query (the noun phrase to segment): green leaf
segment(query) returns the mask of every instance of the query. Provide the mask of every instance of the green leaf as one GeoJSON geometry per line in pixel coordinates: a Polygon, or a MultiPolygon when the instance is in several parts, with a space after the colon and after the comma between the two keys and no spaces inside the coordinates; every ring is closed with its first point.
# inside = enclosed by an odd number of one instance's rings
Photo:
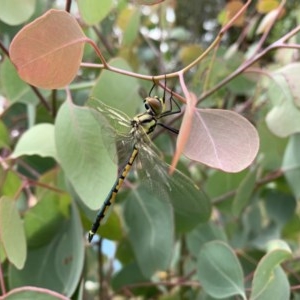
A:
{"type": "Polygon", "coordinates": [[[233,93],[237,95],[245,94],[251,96],[249,95],[253,95],[254,91],[255,91],[256,83],[254,80],[249,77],[248,77],[245,75],[240,75],[232,80],[228,85],[228,89],[233,93]]]}
{"type": "Polygon", "coordinates": [[[255,295],[256,294],[251,295],[251,300],[271,300],[269,299],[275,300],[290,299],[290,291],[291,289],[287,275],[285,273],[280,266],[278,266],[274,268],[274,269],[271,276],[270,277],[268,282],[264,288],[259,292],[255,295]]]}
{"type": "Polygon", "coordinates": [[[12,0],[9,1],[5,0],[0,0],[0,8],[1,6],[0,14],[0,18],[3,22],[13,26],[22,24],[23,23],[29,19],[32,15],[34,13],[36,4],[36,0],[28,0],[24,1],[12,0]]]}
{"type": "Polygon", "coordinates": [[[199,252],[201,247],[206,243],[215,240],[220,240],[226,242],[227,242],[227,238],[225,233],[223,229],[219,226],[212,222],[207,222],[209,223],[197,225],[197,227],[187,234],[186,239],[187,245],[189,249],[194,256],[197,256],[199,252]]]}
{"type": "Polygon", "coordinates": [[[0,149],[3,148],[10,148],[10,139],[8,130],[4,123],[0,120],[0,149]]]}
{"type": "Polygon", "coordinates": [[[124,238],[118,243],[115,257],[119,260],[121,264],[125,266],[126,265],[130,264],[132,261],[136,261],[135,258],[134,254],[130,241],[127,239],[124,238]]]}
{"type": "Polygon", "coordinates": [[[23,134],[19,140],[13,153],[12,152],[12,157],[15,158],[19,157],[23,155],[38,155],[42,157],[52,157],[57,160],[58,160],[55,143],[54,129],[54,125],[46,123],[42,124],[39,124],[32,127],[23,134]]]}
{"type": "Polygon", "coordinates": [[[110,12],[112,9],[114,5],[114,1],[112,0],[104,0],[100,1],[96,0],[89,0],[88,2],[85,0],[79,0],[78,2],[78,6],[80,14],[85,23],[89,25],[94,25],[98,23],[104,19],[110,12]]]}
{"type": "Polygon", "coordinates": [[[279,264],[288,259],[292,257],[291,251],[285,242],[281,241],[273,241],[270,245],[269,243],[270,250],[260,261],[255,271],[252,286],[251,300],[260,299],[258,300],[270,299],[274,300],[289,299],[290,290],[287,278],[283,271],[279,268],[279,264]]]}
{"type": "MultiPolygon", "coordinates": [[[[11,197],[13,198],[20,189],[22,185],[22,182],[20,178],[17,174],[17,173],[11,170],[7,170],[2,172],[1,173],[1,184],[2,182],[1,189],[1,195],[11,197]]],[[[1,169],[0,169],[1,172],[3,170],[1,169]]]]}
{"type": "Polygon", "coordinates": [[[300,174],[300,158],[299,154],[300,144],[300,134],[295,134],[290,137],[288,144],[285,151],[283,160],[282,165],[282,169],[289,185],[294,194],[295,198],[299,199],[300,197],[300,186],[299,182],[300,174]]]}
{"type": "Polygon", "coordinates": [[[36,105],[38,103],[38,99],[29,85],[24,82],[19,76],[16,69],[13,65],[9,59],[5,59],[1,66],[0,79],[3,85],[3,90],[8,100],[12,103],[18,102],[23,103],[36,105]]]}
{"type": "MultiPolygon", "coordinates": [[[[138,107],[143,102],[138,92],[139,85],[136,78],[126,76],[109,71],[103,70],[97,80],[91,92],[91,96],[96,98],[100,100],[107,105],[118,109],[129,116],[133,117],[136,113],[138,107]]],[[[113,67],[128,71],[132,71],[129,65],[124,59],[120,58],[115,58],[108,63],[113,67]]]]}
{"type": "Polygon", "coordinates": [[[68,297],[72,296],[80,280],[82,272],[84,259],[84,245],[82,241],[82,235],[83,235],[80,218],[76,207],[72,205],[71,215],[69,220],[62,226],[50,243],[42,247],[31,249],[29,249],[25,267],[20,271],[16,270],[14,267],[10,266],[9,275],[10,288],[22,287],[27,285],[41,287],[50,289],[66,295],[68,297]]]}
{"type": "Polygon", "coordinates": [[[218,298],[223,298],[235,295],[239,295],[244,299],[246,299],[243,280],[243,272],[240,264],[235,254],[232,249],[230,249],[228,245],[219,241],[214,241],[208,243],[203,246],[197,258],[197,271],[200,282],[206,292],[213,297],[218,298]]]}
{"type": "Polygon", "coordinates": [[[199,55],[203,52],[204,49],[198,44],[188,44],[186,45],[181,47],[178,55],[181,62],[182,63],[185,65],[187,65],[191,63],[196,59],[197,59],[199,55]]]}
{"type": "Polygon", "coordinates": [[[275,74],[279,74],[283,75],[284,79],[285,79],[290,92],[293,98],[294,104],[300,108],[300,99],[299,95],[300,91],[299,83],[300,77],[300,64],[299,62],[295,62],[293,63],[289,63],[287,64],[283,67],[277,70],[276,70],[275,74]]]}
{"type": "Polygon", "coordinates": [[[233,214],[237,217],[238,217],[243,209],[248,203],[254,190],[256,181],[256,177],[257,173],[255,170],[251,170],[247,175],[242,181],[238,188],[232,204],[232,208],[233,214]]]}
{"type": "Polygon", "coordinates": [[[172,204],[174,210],[175,218],[176,231],[181,232],[185,232],[190,230],[201,222],[207,222],[211,214],[211,205],[210,200],[203,191],[198,188],[189,178],[182,173],[176,170],[173,174],[169,176],[168,180],[168,184],[170,188],[168,198],[172,204]]]}
{"type": "Polygon", "coordinates": [[[16,208],[15,203],[10,199],[6,197],[2,197],[0,200],[0,241],[5,251],[5,253],[9,261],[18,269],[22,269],[24,265],[26,257],[26,244],[24,228],[18,212],[16,208]]]}
{"type": "Polygon", "coordinates": [[[24,217],[24,222],[25,230],[29,247],[40,247],[46,244],[52,240],[52,239],[60,229],[62,225],[65,220],[69,215],[68,210],[69,212],[70,198],[65,194],[60,194],[48,191],[46,195],[33,207],[27,211],[24,217]]]}
{"type": "Polygon", "coordinates": [[[161,270],[166,270],[169,266],[172,255],[172,251],[174,246],[174,224],[172,206],[166,201],[161,201],[155,197],[147,187],[141,185],[140,187],[130,193],[127,198],[125,204],[125,209],[124,213],[125,219],[128,229],[128,233],[139,267],[146,278],[150,278],[154,272],[161,270]]]}
{"type": "Polygon", "coordinates": [[[269,129],[267,128],[266,123],[261,121],[257,125],[259,133],[260,139],[260,160],[262,168],[269,170],[275,170],[281,167],[283,157],[288,139],[280,138],[271,133],[269,129]]]}
{"type": "Polygon", "coordinates": [[[272,76],[276,83],[272,83],[268,88],[268,94],[269,98],[273,104],[273,107],[267,115],[266,120],[268,126],[272,133],[280,137],[286,137],[290,135],[295,133],[300,132],[300,124],[298,121],[300,117],[300,109],[296,106],[288,84],[286,80],[282,74],[277,73],[272,76]]]}
{"type": "Polygon", "coordinates": [[[71,103],[64,103],[60,108],[56,119],[55,128],[55,137],[58,157],[63,169],[78,195],[88,207],[95,210],[99,208],[104,200],[105,196],[109,193],[117,175],[117,166],[111,160],[111,154],[108,153],[107,149],[102,140],[101,135],[101,128],[89,109],[76,106],[71,103]]]}
{"type": "Polygon", "coordinates": [[[123,41],[122,39],[123,46],[131,46],[131,45],[135,40],[137,38],[140,26],[140,17],[141,17],[139,9],[132,7],[126,7],[126,8],[122,10],[120,14],[118,16],[117,25],[123,32],[123,41]]]}
{"type": "Polygon", "coordinates": [[[214,171],[209,177],[205,183],[204,188],[207,193],[209,197],[214,198],[233,191],[237,189],[248,172],[249,171],[244,171],[237,173],[233,173],[231,174],[223,172],[218,171],[214,171]]]}
{"type": "Polygon", "coordinates": [[[272,222],[276,223],[281,228],[292,218],[295,213],[296,209],[296,199],[292,196],[289,194],[278,191],[272,190],[267,192],[265,197],[266,209],[267,214],[270,218],[272,222]]]}

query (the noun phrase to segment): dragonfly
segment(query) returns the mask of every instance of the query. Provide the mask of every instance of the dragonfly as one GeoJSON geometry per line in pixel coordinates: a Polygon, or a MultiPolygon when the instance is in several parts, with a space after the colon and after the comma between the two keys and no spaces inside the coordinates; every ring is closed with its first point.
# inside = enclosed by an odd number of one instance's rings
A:
{"type": "MultiPolygon", "coordinates": [[[[160,190],[159,194],[165,198],[172,189],[178,192],[184,182],[188,183],[191,189],[196,188],[185,175],[176,170],[175,179],[170,179],[171,175],[168,174],[169,167],[161,158],[156,147],[150,137],[157,127],[159,126],[175,134],[179,134],[179,130],[173,128],[166,124],[161,122],[162,119],[168,116],[181,113],[181,109],[179,105],[172,96],[172,91],[169,100],[168,108],[166,103],[165,96],[166,88],[162,97],[150,96],[156,84],[154,83],[148,95],[144,100],[144,105],[145,111],[137,115],[131,119],[124,113],[114,108],[108,106],[98,99],[94,98],[89,99],[87,105],[93,109],[94,113],[99,114],[108,121],[109,127],[117,147],[119,165],[124,165],[121,168],[116,180],[97,214],[94,222],[88,234],[88,240],[90,243],[114,203],[118,193],[135,161],[139,176],[147,182],[147,186],[158,194],[157,189],[160,190]]],[[[204,211],[208,212],[206,200],[204,211]]],[[[202,199],[204,194],[201,194],[202,199]]]]}

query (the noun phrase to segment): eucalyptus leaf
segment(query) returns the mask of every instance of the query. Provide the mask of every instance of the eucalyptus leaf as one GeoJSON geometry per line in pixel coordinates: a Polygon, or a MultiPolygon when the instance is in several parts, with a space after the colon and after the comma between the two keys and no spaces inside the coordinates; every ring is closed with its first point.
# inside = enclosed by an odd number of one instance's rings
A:
{"type": "Polygon", "coordinates": [[[18,269],[22,269],[24,265],[27,256],[26,241],[24,228],[15,204],[12,200],[6,197],[2,197],[0,200],[0,242],[5,252],[5,254],[9,261],[18,269]]]}
{"type": "Polygon", "coordinates": [[[12,154],[12,157],[15,158],[19,157],[23,155],[38,155],[42,157],[52,157],[57,160],[58,160],[56,149],[54,131],[54,126],[51,124],[45,123],[43,124],[38,124],[32,127],[23,134],[17,144],[12,154]]]}
{"type": "Polygon", "coordinates": [[[141,186],[130,193],[125,203],[125,212],[124,210],[125,219],[128,229],[128,233],[137,261],[142,272],[146,278],[150,278],[154,272],[167,269],[170,263],[172,255],[172,251],[174,246],[174,223],[172,206],[166,201],[161,201],[152,194],[146,186],[141,186]]]}
{"type": "Polygon", "coordinates": [[[284,245],[277,243],[277,250],[274,245],[270,251],[262,258],[257,267],[255,271],[252,286],[251,300],[258,299],[270,299],[269,297],[280,300],[283,299],[287,299],[290,297],[284,298],[286,297],[282,298],[283,295],[289,295],[290,291],[288,282],[286,276],[279,266],[279,264],[288,259],[292,258],[291,251],[284,245]]]}
{"type": "Polygon", "coordinates": [[[299,153],[300,145],[300,134],[295,134],[290,137],[289,141],[284,154],[282,165],[282,169],[287,180],[293,192],[294,196],[298,199],[300,199],[300,186],[299,182],[300,174],[300,157],[299,153]]]}
{"type": "Polygon", "coordinates": [[[25,266],[22,270],[18,270],[10,265],[9,271],[9,275],[10,288],[15,288],[30,285],[49,289],[64,294],[69,297],[73,294],[79,282],[82,273],[84,258],[84,245],[82,242],[82,236],[83,236],[80,218],[76,208],[73,204],[69,220],[65,221],[63,226],[57,232],[55,237],[51,241],[51,242],[39,248],[29,249],[25,266]]]}
{"type": "Polygon", "coordinates": [[[233,250],[223,242],[217,241],[213,241],[205,244],[201,249],[197,258],[197,273],[201,284],[207,293],[212,296],[219,299],[235,295],[239,295],[244,299],[246,299],[245,290],[243,280],[243,272],[240,264],[233,250]]]}
{"type": "Polygon", "coordinates": [[[101,195],[105,195],[104,197],[108,194],[115,180],[117,173],[117,168],[116,164],[112,162],[111,157],[101,137],[101,128],[89,109],[77,106],[66,102],[61,106],[56,119],[55,128],[55,137],[58,157],[63,169],[78,195],[90,209],[98,209],[101,204],[101,195]]]}

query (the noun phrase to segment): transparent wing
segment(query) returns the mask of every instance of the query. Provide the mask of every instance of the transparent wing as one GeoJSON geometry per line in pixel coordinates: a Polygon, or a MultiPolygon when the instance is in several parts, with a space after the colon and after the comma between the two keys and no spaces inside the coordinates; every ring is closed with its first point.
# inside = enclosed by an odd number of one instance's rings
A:
{"type": "Polygon", "coordinates": [[[93,97],[90,97],[86,105],[92,108],[102,115],[102,116],[106,118],[110,125],[117,133],[121,135],[123,134],[127,135],[131,129],[131,120],[127,115],[120,111],[114,108],[108,106],[102,102],[98,99],[93,97]]]}
{"type": "Polygon", "coordinates": [[[210,201],[203,191],[198,188],[191,179],[176,169],[172,175],[168,174],[170,166],[163,161],[158,155],[153,143],[146,143],[140,147],[137,165],[138,174],[141,179],[140,183],[153,197],[153,201],[162,200],[170,202],[174,210],[176,229],[179,232],[183,232],[191,229],[201,222],[205,222],[209,219],[211,211],[211,205],[210,201]]]}
{"type": "Polygon", "coordinates": [[[147,175],[147,169],[143,167],[153,166],[154,161],[159,159],[160,151],[155,146],[149,137],[144,131],[142,127],[138,128],[141,132],[140,136],[143,136],[143,139],[137,142],[136,135],[131,134],[132,127],[130,118],[122,112],[114,108],[108,106],[96,98],[92,97],[88,100],[87,104],[91,109],[92,113],[101,127],[101,136],[108,149],[111,149],[113,145],[117,147],[118,159],[118,163],[121,167],[126,163],[133,150],[134,144],[138,145],[139,150],[145,149],[142,156],[139,153],[137,161],[140,162],[134,164],[141,166],[136,168],[141,170],[138,174],[143,178],[147,175]],[[142,160],[139,158],[143,156],[142,160]]]}
{"type": "Polygon", "coordinates": [[[132,128],[131,123],[131,119],[127,115],[120,111],[114,108],[108,106],[96,98],[92,97],[87,101],[87,106],[91,108],[91,112],[98,122],[101,129],[100,133],[102,139],[108,150],[113,153],[117,152],[117,158],[115,154],[112,158],[113,161],[121,166],[126,163],[133,149],[134,142],[134,138],[130,132],[132,128]],[[116,147],[115,152],[110,150],[116,147]]]}

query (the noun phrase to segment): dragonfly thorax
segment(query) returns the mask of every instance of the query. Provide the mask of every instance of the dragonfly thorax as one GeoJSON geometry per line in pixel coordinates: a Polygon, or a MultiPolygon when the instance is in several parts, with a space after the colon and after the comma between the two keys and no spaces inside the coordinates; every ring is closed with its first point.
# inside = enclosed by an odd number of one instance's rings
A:
{"type": "Polygon", "coordinates": [[[154,131],[155,128],[157,123],[157,120],[155,116],[147,112],[144,112],[134,117],[132,121],[131,120],[132,129],[132,133],[135,134],[138,139],[144,138],[143,137],[142,135],[147,134],[147,135],[154,131]]]}

